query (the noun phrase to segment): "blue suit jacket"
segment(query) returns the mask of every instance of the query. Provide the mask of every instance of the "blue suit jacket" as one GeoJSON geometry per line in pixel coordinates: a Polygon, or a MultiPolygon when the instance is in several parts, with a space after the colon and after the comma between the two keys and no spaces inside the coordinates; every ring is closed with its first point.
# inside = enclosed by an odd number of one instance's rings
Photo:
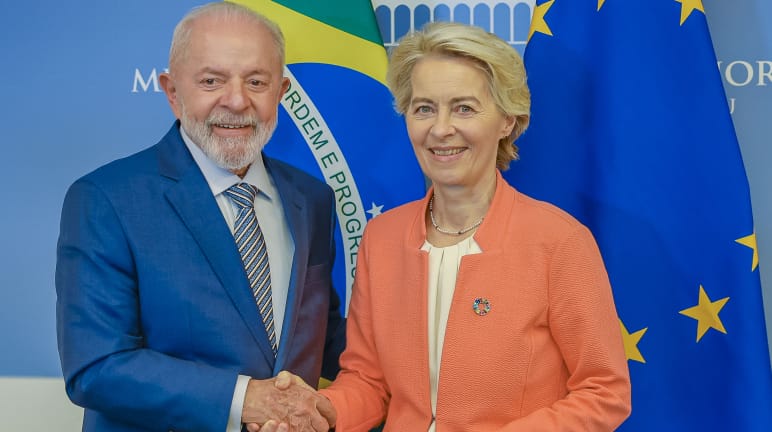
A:
{"type": "Polygon", "coordinates": [[[339,312],[339,301],[331,282],[334,247],[335,206],[333,193],[327,185],[289,165],[264,157],[265,166],[277,186],[295,245],[285,318],[278,355],[274,358],[231,233],[202,174],[182,140],[177,122],[163,139],[153,147],[104,166],[76,181],[69,189],[63,205],[56,270],[58,344],[67,392],[72,401],[85,408],[84,431],[126,431],[157,430],[224,431],[238,373],[260,379],[272,377],[281,370],[290,370],[315,386],[324,366],[325,376],[332,378],[338,369],[337,359],[345,343],[344,324],[339,312]]]}

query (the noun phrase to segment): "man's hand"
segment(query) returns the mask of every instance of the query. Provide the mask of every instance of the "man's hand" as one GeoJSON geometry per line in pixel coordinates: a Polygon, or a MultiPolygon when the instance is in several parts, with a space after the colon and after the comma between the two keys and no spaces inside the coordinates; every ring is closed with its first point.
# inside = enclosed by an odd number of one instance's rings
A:
{"type": "Polygon", "coordinates": [[[304,431],[325,432],[335,425],[336,419],[336,412],[328,399],[320,395],[300,378],[286,371],[281,371],[277,377],[267,380],[250,380],[247,389],[241,421],[247,425],[247,430],[251,432],[277,432],[304,431]]]}

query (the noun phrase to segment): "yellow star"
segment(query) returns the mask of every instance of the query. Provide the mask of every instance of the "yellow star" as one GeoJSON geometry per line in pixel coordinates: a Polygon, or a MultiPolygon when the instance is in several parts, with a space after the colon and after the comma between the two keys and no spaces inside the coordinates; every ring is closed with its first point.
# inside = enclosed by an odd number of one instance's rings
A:
{"type": "Polygon", "coordinates": [[[534,33],[538,31],[539,32],[547,35],[552,36],[551,30],[547,24],[545,20],[545,16],[547,12],[550,8],[554,2],[554,0],[551,0],[544,3],[535,6],[533,13],[531,24],[529,32],[528,41],[529,41],[534,33]]]}
{"type": "Polygon", "coordinates": [[[752,267],[751,271],[755,271],[758,266],[759,260],[756,235],[755,236],[755,231],[753,234],[734,240],[738,243],[753,249],[752,267]]]}
{"type": "Polygon", "coordinates": [[[697,343],[702,338],[709,328],[712,328],[726,334],[727,333],[718,315],[721,310],[729,300],[728,296],[712,303],[701,284],[700,286],[699,299],[698,305],[680,311],[679,313],[692,318],[698,321],[697,334],[697,343]]]}
{"type": "Polygon", "coordinates": [[[598,0],[598,5],[597,10],[600,11],[600,10],[604,4],[605,0],[598,0]]]}
{"type": "Polygon", "coordinates": [[[621,328],[625,352],[627,360],[634,360],[642,363],[646,363],[637,346],[638,343],[646,332],[648,328],[644,328],[635,332],[630,334],[621,320],[619,322],[621,328]]]}
{"type": "Polygon", "coordinates": [[[682,4],[681,8],[681,12],[680,25],[682,25],[695,9],[696,9],[704,13],[704,9],[703,7],[702,0],[674,0],[682,4]]]}

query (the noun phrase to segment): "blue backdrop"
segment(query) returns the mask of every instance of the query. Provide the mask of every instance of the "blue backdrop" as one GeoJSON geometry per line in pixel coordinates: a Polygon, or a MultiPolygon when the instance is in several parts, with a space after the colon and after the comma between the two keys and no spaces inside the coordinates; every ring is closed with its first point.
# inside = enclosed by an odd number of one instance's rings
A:
{"type": "MultiPolygon", "coordinates": [[[[73,180],[103,163],[130,154],[155,142],[168,128],[173,119],[162,92],[154,87],[153,75],[166,67],[169,41],[175,22],[200,0],[109,2],[94,0],[57,1],[44,0],[37,2],[8,2],[0,15],[1,83],[5,101],[0,122],[6,132],[2,141],[6,163],[0,175],[4,191],[0,227],[0,376],[60,377],[55,337],[53,272],[59,215],[65,189],[73,180]]],[[[734,109],[733,116],[750,183],[760,255],[762,286],[769,303],[772,298],[772,204],[772,148],[769,144],[772,128],[769,118],[772,104],[772,4],[764,0],[737,2],[703,1],[727,94],[734,109]]],[[[417,3],[437,5],[448,16],[461,4],[472,10],[482,4],[494,10],[499,2],[513,5],[518,2],[472,1],[375,1],[380,23],[391,24],[381,31],[388,45],[406,30],[404,19],[426,20],[427,8],[411,16],[409,6],[417,3]]],[[[522,51],[523,21],[533,2],[522,2],[514,15],[510,41],[522,51]]],[[[641,52],[641,61],[645,61],[649,53],[641,52]]]]}
{"type": "Polygon", "coordinates": [[[198,1],[155,2],[151,1],[110,2],[82,0],[74,1],[8,2],[0,16],[0,47],[3,57],[0,73],[5,103],[2,109],[3,141],[6,162],[0,173],[0,182],[3,186],[3,209],[1,218],[0,277],[0,375],[21,376],[60,376],[56,347],[54,317],[55,296],[53,278],[58,221],[65,189],[78,177],[106,162],[132,153],[157,141],[173,120],[162,93],[132,91],[136,69],[146,73],[166,67],[169,42],[174,23],[198,1]]]}

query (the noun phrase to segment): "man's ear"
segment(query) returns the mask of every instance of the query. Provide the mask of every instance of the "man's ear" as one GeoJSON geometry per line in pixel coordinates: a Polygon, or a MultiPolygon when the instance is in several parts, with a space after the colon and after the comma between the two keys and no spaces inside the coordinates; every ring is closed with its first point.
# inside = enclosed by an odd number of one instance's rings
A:
{"type": "Polygon", "coordinates": [[[159,83],[164,92],[166,96],[170,106],[176,118],[180,119],[182,115],[181,110],[181,106],[178,99],[176,86],[174,80],[168,72],[165,72],[158,75],[159,83]]]}
{"type": "Polygon", "coordinates": [[[289,88],[290,86],[290,79],[286,77],[283,77],[281,83],[281,88],[279,100],[283,97],[289,88]]]}

